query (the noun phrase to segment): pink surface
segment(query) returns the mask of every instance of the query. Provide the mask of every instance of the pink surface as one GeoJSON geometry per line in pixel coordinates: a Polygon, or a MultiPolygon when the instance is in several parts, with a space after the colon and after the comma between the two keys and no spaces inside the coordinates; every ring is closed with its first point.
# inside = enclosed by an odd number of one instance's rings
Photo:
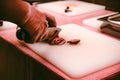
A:
{"type": "MultiPolygon", "coordinates": [[[[40,56],[32,51],[24,45],[20,43],[17,39],[15,35],[16,29],[9,29],[11,30],[7,30],[0,32],[1,39],[3,39],[7,42],[13,45],[23,52],[23,54],[25,54],[29,56],[37,61],[41,63],[53,71],[57,74],[58,74],[64,78],[68,80],[98,80],[110,75],[115,73],[119,71],[120,71],[120,63],[116,64],[117,65],[112,65],[109,67],[104,69],[91,74],[87,75],[83,77],[77,78],[79,79],[74,79],[70,77],[58,69],[53,65],[48,62],[40,56]]],[[[63,17],[68,20],[61,22],[62,21],[60,15],[56,14],[53,15],[56,17],[58,25],[64,25],[62,24],[72,23],[70,22],[74,23],[84,26],[84,23],[83,25],[82,20],[84,20],[84,19],[93,17],[101,15],[110,13],[110,11],[100,11],[102,12],[91,13],[91,15],[86,15],[88,14],[80,16],[79,15],[79,19],[78,16],[74,17],[71,21],[70,18],[65,16],[63,17]]],[[[88,26],[85,26],[85,28],[91,29],[91,30],[99,32],[97,30],[88,26]]]]}

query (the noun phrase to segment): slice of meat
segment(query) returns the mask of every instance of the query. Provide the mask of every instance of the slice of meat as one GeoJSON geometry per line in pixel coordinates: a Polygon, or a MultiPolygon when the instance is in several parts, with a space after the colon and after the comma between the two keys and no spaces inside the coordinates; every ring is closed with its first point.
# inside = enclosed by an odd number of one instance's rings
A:
{"type": "Polygon", "coordinates": [[[73,39],[68,41],[67,42],[67,43],[72,44],[78,44],[80,41],[80,39],[73,39]]]}

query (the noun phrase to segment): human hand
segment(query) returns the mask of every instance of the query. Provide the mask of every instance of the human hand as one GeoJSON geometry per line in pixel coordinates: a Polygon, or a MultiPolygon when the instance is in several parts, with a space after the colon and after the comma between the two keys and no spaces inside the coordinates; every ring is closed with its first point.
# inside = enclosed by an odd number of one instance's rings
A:
{"type": "Polygon", "coordinates": [[[56,22],[54,17],[48,14],[46,14],[42,12],[39,11],[32,6],[31,7],[28,3],[29,8],[29,12],[27,14],[24,18],[22,22],[21,20],[21,23],[18,25],[21,29],[18,30],[16,34],[18,39],[22,40],[26,42],[31,43],[35,42],[42,41],[47,38],[48,34],[48,29],[47,31],[48,27],[52,26],[56,27],[56,22]]]}
{"type": "MultiPolygon", "coordinates": [[[[62,38],[59,38],[58,34],[61,30],[60,28],[56,28],[56,22],[54,17],[48,14],[44,13],[41,11],[36,10],[34,7],[30,6],[29,7],[29,13],[25,17],[20,25],[19,25],[21,29],[18,30],[16,34],[17,38],[26,42],[29,43],[39,42],[46,41],[49,43],[51,43],[54,38],[56,38],[56,37],[60,39],[62,38]]],[[[64,39],[61,40],[64,41],[64,39]]],[[[59,44],[58,41],[57,44],[59,44]]]]}

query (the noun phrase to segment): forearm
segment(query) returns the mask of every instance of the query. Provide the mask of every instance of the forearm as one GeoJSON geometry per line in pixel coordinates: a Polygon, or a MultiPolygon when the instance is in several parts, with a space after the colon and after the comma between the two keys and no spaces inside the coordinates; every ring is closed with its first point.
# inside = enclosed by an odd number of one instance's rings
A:
{"type": "Polygon", "coordinates": [[[11,21],[12,22],[17,23],[21,22],[25,15],[27,14],[28,10],[28,5],[27,5],[21,0],[0,0],[0,19],[5,20],[11,21]]]}

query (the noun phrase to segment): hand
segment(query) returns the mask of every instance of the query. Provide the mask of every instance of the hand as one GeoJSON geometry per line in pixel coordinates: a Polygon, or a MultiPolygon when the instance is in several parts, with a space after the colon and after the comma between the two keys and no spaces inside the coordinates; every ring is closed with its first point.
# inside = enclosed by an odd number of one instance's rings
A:
{"type": "Polygon", "coordinates": [[[21,26],[21,23],[20,26],[21,29],[17,30],[16,34],[17,38],[24,41],[28,43],[41,42],[46,42],[50,44],[58,45],[66,43],[64,42],[66,41],[58,36],[58,35],[61,30],[60,28],[56,28],[56,22],[54,17],[48,14],[44,13],[41,11],[36,10],[34,7],[29,6],[30,12],[24,19],[21,26]]]}
{"type": "Polygon", "coordinates": [[[33,7],[29,5],[29,11],[28,13],[20,24],[18,25],[21,29],[18,30],[16,34],[18,39],[22,40],[29,43],[35,43],[33,42],[44,41],[48,36],[48,32],[49,34],[48,29],[48,27],[56,27],[56,22],[54,17],[48,14],[41,12],[37,10],[33,7]]]}

